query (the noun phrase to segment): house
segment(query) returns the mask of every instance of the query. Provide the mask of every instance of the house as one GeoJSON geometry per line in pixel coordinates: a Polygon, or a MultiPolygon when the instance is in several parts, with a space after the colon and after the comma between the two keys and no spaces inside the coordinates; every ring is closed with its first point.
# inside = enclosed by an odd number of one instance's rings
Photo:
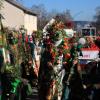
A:
{"type": "Polygon", "coordinates": [[[4,18],[4,20],[2,20],[4,26],[7,27],[11,28],[18,29],[22,26],[24,25],[25,29],[27,29],[27,33],[30,34],[34,31],[37,31],[37,15],[29,9],[25,7],[21,4],[14,0],[4,0],[3,5],[3,7],[0,12],[4,18]]]}

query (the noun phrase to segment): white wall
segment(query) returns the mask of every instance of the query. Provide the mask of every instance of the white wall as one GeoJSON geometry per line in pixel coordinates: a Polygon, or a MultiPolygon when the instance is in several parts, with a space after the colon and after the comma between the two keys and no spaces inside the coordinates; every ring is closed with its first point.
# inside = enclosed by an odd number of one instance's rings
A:
{"type": "Polygon", "coordinates": [[[18,8],[12,5],[5,1],[3,3],[3,7],[1,11],[2,14],[5,19],[4,21],[3,19],[3,25],[9,27],[18,29],[21,25],[24,25],[24,12],[18,8]]]}
{"type": "Polygon", "coordinates": [[[36,16],[28,15],[30,14],[25,14],[24,19],[24,25],[27,30],[27,34],[31,34],[33,31],[37,31],[37,17],[36,16]]]}

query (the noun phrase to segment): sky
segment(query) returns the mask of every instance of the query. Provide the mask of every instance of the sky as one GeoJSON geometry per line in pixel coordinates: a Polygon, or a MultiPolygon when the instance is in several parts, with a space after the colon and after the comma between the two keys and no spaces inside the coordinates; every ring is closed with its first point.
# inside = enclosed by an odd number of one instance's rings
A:
{"type": "Polygon", "coordinates": [[[95,11],[96,7],[100,6],[100,0],[22,0],[21,3],[22,1],[23,5],[29,8],[33,7],[32,6],[32,5],[36,5],[43,4],[48,12],[52,11],[53,10],[58,10],[56,11],[61,12],[67,9],[71,11],[70,12],[72,16],[74,19],[74,20],[89,21],[93,20],[93,16],[94,16],[96,12],[95,11]]]}

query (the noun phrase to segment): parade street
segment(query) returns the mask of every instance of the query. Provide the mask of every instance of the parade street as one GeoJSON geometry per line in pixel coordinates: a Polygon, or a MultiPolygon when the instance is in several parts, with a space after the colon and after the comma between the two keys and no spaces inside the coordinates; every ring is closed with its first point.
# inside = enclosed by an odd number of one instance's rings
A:
{"type": "Polygon", "coordinates": [[[28,96],[25,100],[39,100],[38,97],[38,92],[37,87],[33,87],[33,91],[32,95],[28,96]]]}
{"type": "Polygon", "coordinates": [[[100,100],[100,0],[0,0],[0,100],[100,100]]]}

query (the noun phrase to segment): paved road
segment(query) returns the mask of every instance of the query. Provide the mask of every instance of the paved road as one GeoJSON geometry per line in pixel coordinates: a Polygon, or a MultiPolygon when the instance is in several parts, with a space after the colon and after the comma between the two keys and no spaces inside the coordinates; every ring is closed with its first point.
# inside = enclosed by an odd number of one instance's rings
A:
{"type": "Polygon", "coordinates": [[[37,87],[34,87],[33,90],[32,96],[31,94],[30,96],[25,99],[27,100],[39,100],[38,97],[38,92],[37,87]]]}

